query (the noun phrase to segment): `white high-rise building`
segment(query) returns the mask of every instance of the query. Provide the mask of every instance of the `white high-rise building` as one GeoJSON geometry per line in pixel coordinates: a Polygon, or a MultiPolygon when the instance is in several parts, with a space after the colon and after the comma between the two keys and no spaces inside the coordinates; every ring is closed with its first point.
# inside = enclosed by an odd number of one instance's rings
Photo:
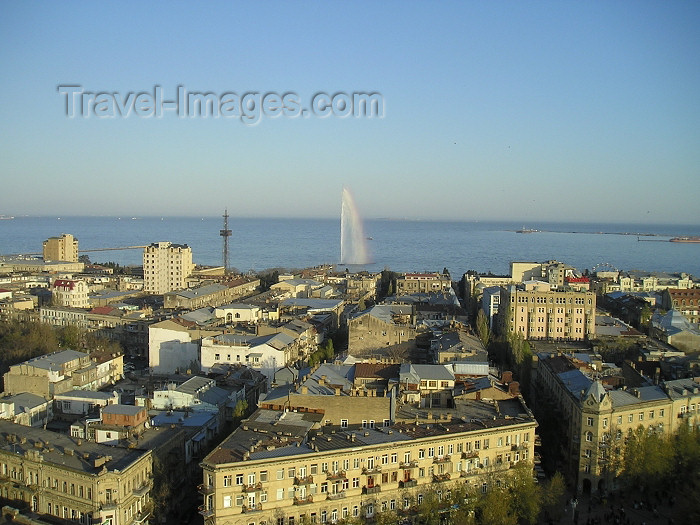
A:
{"type": "Polygon", "coordinates": [[[186,280],[193,271],[194,267],[191,248],[186,245],[173,244],[169,242],[158,242],[146,247],[143,254],[144,284],[144,292],[156,294],[163,294],[175,290],[186,288],[186,280]]]}

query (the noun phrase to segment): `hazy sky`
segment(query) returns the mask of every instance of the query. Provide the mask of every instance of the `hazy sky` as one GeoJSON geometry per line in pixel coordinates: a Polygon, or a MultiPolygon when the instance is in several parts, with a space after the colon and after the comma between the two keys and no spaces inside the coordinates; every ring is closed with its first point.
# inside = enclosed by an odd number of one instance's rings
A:
{"type": "Polygon", "coordinates": [[[4,83],[0,103],[0,215],[219,215],[226,206],[232,216],[338,217],[342,185],[350,186],[365,217],[537,220],[698,223],[700,212],[700,3],[691,1],[519,2],[287,2],[247,3],[143,2],[93,3],[3,1],[0,5],[0,66],[4,83]],[[166,99],[174,98],[179,84],[189,91],[280,93],[295,92],[305,108],[316,92],[380,92],[384,99],[384,118],[264,118],[254,127],[234,118],[178,118],[174,111],[157,117],[66,117],[65,97],[56,90],[62,84],[78,84],[86,91],[117,93],[120,98],[161,85],[166,99]]]}

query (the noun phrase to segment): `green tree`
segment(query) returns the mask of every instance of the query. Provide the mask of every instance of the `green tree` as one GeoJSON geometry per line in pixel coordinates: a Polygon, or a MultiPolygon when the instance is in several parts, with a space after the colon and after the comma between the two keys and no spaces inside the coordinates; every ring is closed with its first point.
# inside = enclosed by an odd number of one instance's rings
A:
{"type": "Polygon", "coordinates": [[[555,520],[561,519],[561,510],[564,505],[563,497],[566,491],[566,484],[563,475],[557,471],[548,481],[543,484],[541,492],[542,504],[542,508],[548,516],[555,520]]]}
{"type": "Polygon", "coordinates": [[[477,509],[478,523],[481,525],[516,525],[518,520],[516,515],[511,511],[512,495],[505,487],[499,487],[492,483],[487,493],[478,500],[477,509]]]}
{"type": "Polygon", "coordinates": [[[489,344],[491,337],[489,326],[489,322],[483,310],[484,309],[479,309],[477,314],[476,323],[476,328],[478,336],[485,348],[487,348],[489,344]]]}
{"type": "Polygon", "coordinates": [[[514,466],[508,473],[508,487],[510,494],[510,505],[513,513],[522,521],[526,523],[532,524],[536,523],[540,511],[542,498],[540,489],[536,483],[533,476],[533,469],[531,464],[527,462],[521,461],[514,466]]]}
{"type": "Polygon", "coordinates": [[[358,303],[358,311],[361,311],[359,312],[366,310],[366,304],[364,298],[365,297],[361,297],[358,303]]]}
{"type": "Polygon", "coordinates": [[[248,412],[248,404],[246,400],[239,400],[236,404],[233,411],[233,418],[236,423],[240,422],[243,418],[247,416],[248,412]]]}
{"type": "Polygon", "coordinates": [[[624,448],[623,471],[622,475],[632,486],[641,484],[650,485],[663,482],[672,471],[674,459],[674,449],[670,439],[662,435],[652,432],[640,425],[628,438],[624,448]]]}

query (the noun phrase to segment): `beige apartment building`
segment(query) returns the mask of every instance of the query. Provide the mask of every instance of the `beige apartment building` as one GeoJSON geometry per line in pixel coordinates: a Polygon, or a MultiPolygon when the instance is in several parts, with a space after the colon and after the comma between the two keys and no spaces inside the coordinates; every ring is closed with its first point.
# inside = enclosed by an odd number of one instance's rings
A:
{"type": "Polygon", "coordinates": [[[53,284],[52,289],[52,301],[55,306],[60,306],[78,308],[88,308],[90,305],[88,284],[82,280],[60,279],[56,279],[53,284]]]}
{"type": "Polygon", "coordinates": [[[396,294],[401,295],[421,293],[440,293],[449,291],[452,285],[449,275],[445,275],[438,273],[407,273],[396,279],[396,294]]]}
{"type": "Polygon", "coordinates": [[[186,288],[186,280],[192,274],[194,267],[191,248],[186,245],[173,244],[169,242],[157,242],[144,248],[143,257],[144,281],[144,291],[153,294],[164,294],[171,291],[186,288]]]}
{"type": "Polygon", "coordinates": [[[105,525],[127,525],[147,523],[152,481],[152,451],[107,446],[72,438],[66,435],[0,420],[0,492],[6,500],[26,503],[34,513],[58,520],[70,521],[86,525],[97,523],[105,525]]]}
{"type": "Polygon", "coordinates": [[[590,338],[595,334],[595,319],[596,297],[593,292],[575,291],[564,288],[552,290],[549,284],[541,281],[527,281],[521,285],[514,285],[504,288],[499,309],[499,313],[502,330],[520,334],[526,339],[583,340],[590,338]]]}
{"type": "Polygon", "coordinates": [[[430,423],[409,422],[374,428],[341,429],[333,426],[322,426],[323,414],[314,412],[258,410],[202,461],[203,483],[200,488],[204,501],[200,509],[206,525],[291,525],[299,523],[332,523],[345,518],[370,519],[380,512],[391,511],[408,514],[430,492],[445,493],[454,484],[467,483],[484,491],[488,489],[488,479],[498,479],[498,473],[533,458],[536,422],[520,399],[494,404],[473,401],[470,417],[435,420],[430,423]]]}
{"type": "Polygon", "coordinates": [[[658,385],[647,382],[640,376],[641,387],[613,387],[604,375],[599,380],[600,370],[567,356],[539,354],[533,362],[533,385],[537,406],[549,405],[554,412],[563,436],[561,454],[564,459],[565,477],[576,481],[577,491],[589,494],[593,492],[603,493],[616,487],[617,470],[625,438],[641,426],[646,432],[673,433],[682,425],[697,426],[700,422],[700,378],[667,381],[658,385]]]}
{"type": "Polygon", "coordinates": [[[72,234],[63,234],[59,237],[52,237],[43,242],[43,257],[44,261],[55,261],[78,262],[78,240],[74,238],[72,234]]]}

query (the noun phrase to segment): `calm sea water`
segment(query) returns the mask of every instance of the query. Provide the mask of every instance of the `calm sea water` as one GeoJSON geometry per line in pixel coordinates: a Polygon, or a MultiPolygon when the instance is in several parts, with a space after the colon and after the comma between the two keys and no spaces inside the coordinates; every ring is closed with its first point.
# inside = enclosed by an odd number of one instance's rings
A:
{"type": "MultiPolygon", "coordinates": [[[[454,278],[469,269],[507,275],[510,261],[539,261],[557,259],[583,270],[604,262],[623,270],[685,271],[700,278],[700,244],[669,243],[669,237],[687,235],[700,236],[700,226],[604,224],[542,223],[526,225],[543,231],[527,234],[515,233],[524,225],[504,222],[443,222],[375,219],[364,222],[367,244],[373,262],[363,267],[370,270],[380,270],[387,267],[395,271],[438,271],[447,266],[454,278]],[[637,233],[657,235],[653,237],[636,237],[637,233]]],[[[64,233],[74,234],[81,250],[142,245],[160,241],[190,244],[196,264],[222,265],[221,217],[192,218],[162,217],[133,219],[129,217],[17,217],[12,220],[0,220],[0,254],[40,253],[44,239],[64,233]]],[[[339,219],[280,219],[230,218],[230,265],[242,271],[272,268],[300,268],[325,263],[337,263],[340,255],[339,219]]],[[[141,249],[87,253],[94,262],[113,261],[123,265],[141,263],[141,249]]]]}

